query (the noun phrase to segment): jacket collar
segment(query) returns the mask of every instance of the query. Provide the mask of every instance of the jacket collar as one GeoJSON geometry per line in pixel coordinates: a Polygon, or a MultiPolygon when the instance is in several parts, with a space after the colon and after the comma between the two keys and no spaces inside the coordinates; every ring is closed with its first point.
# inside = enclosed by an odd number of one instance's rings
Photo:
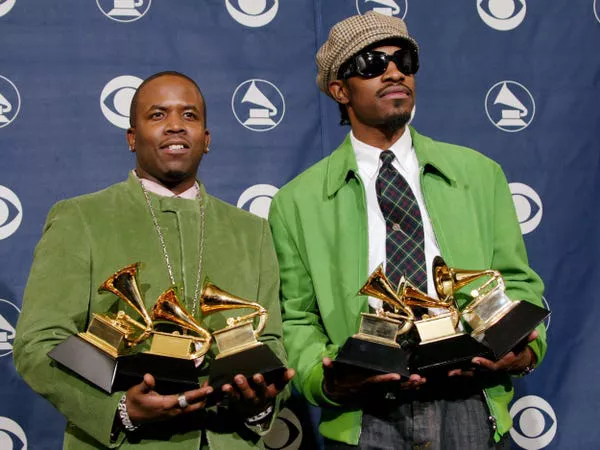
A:
{"type": "MultiPolygon", "coordinates": [[[[410,131],[419,164],[423,169],[424,174],[431,172],[439,174],[449,185],[455,185],[456,181],[456,175],[448,156],[438,148],[435,148],[434,141],[430,138],[419,134],[414,128],[409,126],[410,131]]],[[[353,148],[348,134],[342,143],[331,155],[328,160],[327,171],[327,195],[331,197],[351,178],[358,178],[358,168],[353,148]]]]}

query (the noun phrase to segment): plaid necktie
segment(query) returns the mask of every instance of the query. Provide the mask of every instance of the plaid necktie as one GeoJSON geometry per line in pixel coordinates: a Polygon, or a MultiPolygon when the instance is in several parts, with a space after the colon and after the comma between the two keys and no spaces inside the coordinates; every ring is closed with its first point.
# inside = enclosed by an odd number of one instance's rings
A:
{"type": "Polygon", "coordinates": [[[391,165],[395,157],[392,151],[386,150],[381,153],[380,157],[382,164],[376,183],[376,189],[379,205],[386,223],[386,275],[396,290],[402,274],[416,287],[426,293],[427,288],[426,264],[424,250],[424,235],[421,214],[414,194],[404,177],[391,165]]]}

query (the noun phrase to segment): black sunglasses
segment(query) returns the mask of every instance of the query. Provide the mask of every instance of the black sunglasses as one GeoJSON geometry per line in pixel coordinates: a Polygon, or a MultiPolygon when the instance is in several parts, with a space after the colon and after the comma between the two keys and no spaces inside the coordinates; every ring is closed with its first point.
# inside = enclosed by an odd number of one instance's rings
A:
{"type": "Polygon", "coordinates": [[[363,78],[372,78],[383,74],[387,69],[389,62],[393,61],[397,67],[403,74],[408,76],[416,73],[419,67],[418,52],[413,49],[401,49],[390,55],[384,52],[372,50],[359,53],[346,62],[341,71],[341,78],[346,79],[357,75],[363,78]]]}

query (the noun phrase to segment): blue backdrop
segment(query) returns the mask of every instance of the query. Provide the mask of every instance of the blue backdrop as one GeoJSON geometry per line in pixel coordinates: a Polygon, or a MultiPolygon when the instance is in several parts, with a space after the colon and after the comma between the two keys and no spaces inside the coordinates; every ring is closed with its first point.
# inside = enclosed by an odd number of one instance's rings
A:
{"type": "MultiPolygon", "coordinates": [[[[31,391],[16,374],[11,357],[15,326],[34,249],[50,206],[57,200],[96,190],[123,179],[135,164],[124,139],[131,94],[142,79],[160,70],[178,70],[194,78],[203,90],[208,106],[208,124],[212,134],[211,153],[203,159],[200,175],[211,193],[259,215],[266,215],[272,194],[292,177],[326,155],[339,143],[348,129],[338,126],[338,107],[316,89],[314,55],[333,24],[346,17],[373,9],[405,18],[421,49],[415,127],[437,139],[472,147],[500,162],[508,176],[532,264],[546,282],[545,298],[553,312],[549,326],[549,352],[543,365],[532,375],[517,382],[517,393],[511,411],[516,423],[511,433],[514,448],[594,449],[600,436],[597,421],[600,399],[600,364],[595,349],[600,341],[597,296],[599,244],[597,198],[600,193],[597,127],[600,122],[600,56],[600,0],[553,1],[499,0],[444,1],[422,0],[77,0],[0,0],[0,305],[0,448],[60,449],[65,420],[46,402],[31,391]]],[[[286,411],[268,445],[274,448],[298,448],[303,435],[297,428],[300,410],[286,411]]],[[[309,426],[304,426],[304,442],[312,436],[309,426]]]]}

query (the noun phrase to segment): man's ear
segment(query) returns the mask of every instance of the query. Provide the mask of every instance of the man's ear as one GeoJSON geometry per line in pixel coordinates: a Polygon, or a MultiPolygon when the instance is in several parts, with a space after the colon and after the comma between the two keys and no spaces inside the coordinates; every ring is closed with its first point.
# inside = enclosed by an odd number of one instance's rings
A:
{"type": "Polygon", "coordinates": [[[129,148],[131,152],[135,152],[135,128],[131,127],[127,129],[126,136],[129,148]]]}
{"type": "Polygon", "coordinates": [[[339,103],[345,105],[349,103],[348,89],[346,83],[342,80],[334,80],[329,83],[328,88],[329,92],[334,99],[339,103]]]}
{"type": "Polygon", "coordinates": [[[211,135],[208,129],[206,129],[205,132],[204,141],[205,139],[205,148],[204,153],[208,153],[209,151],[209,147],[211,140],[211,135]]]}

